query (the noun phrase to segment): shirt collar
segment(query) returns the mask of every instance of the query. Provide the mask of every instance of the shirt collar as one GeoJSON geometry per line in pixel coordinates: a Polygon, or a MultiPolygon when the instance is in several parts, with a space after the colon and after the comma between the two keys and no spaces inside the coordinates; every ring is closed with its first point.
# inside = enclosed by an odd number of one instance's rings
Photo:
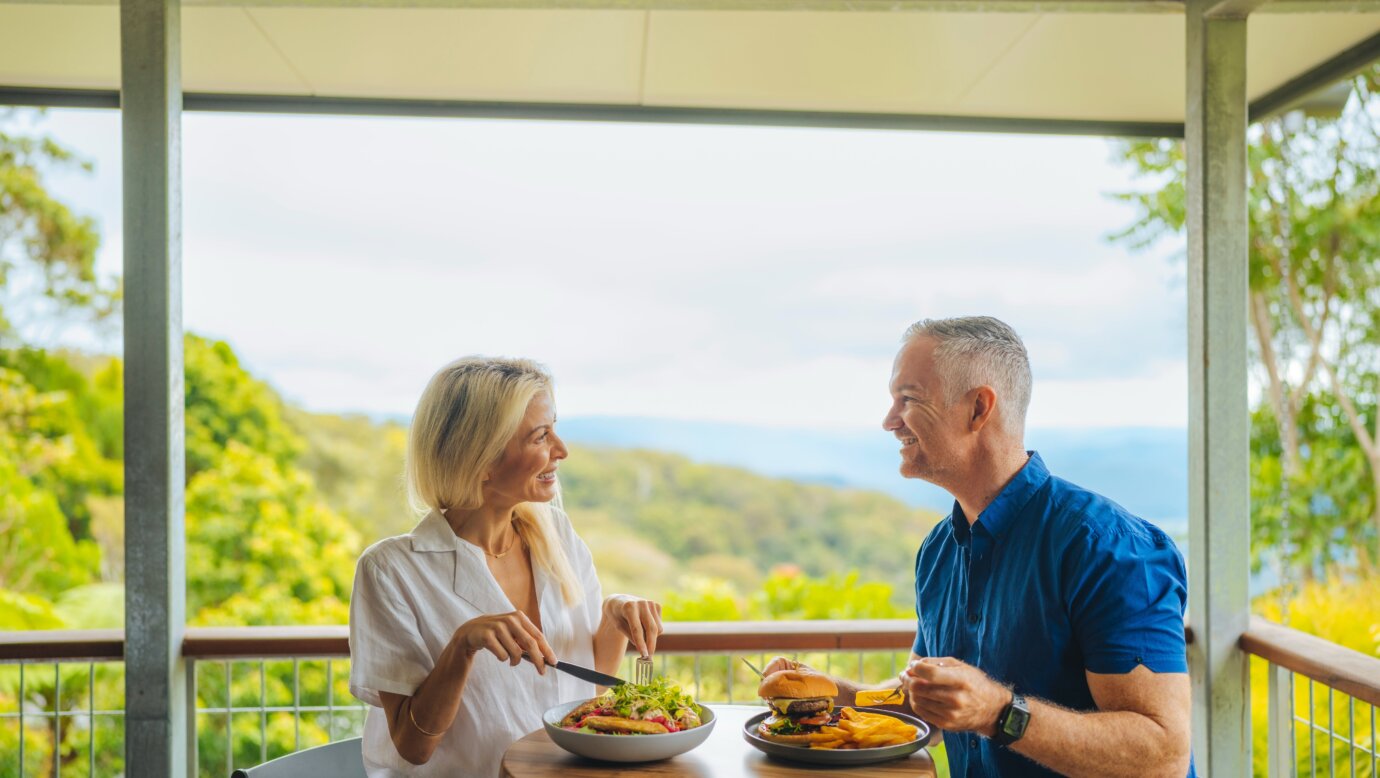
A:
{"type": "MultiPolygon", "coordinates": [[[[980,514],[974,526],[980,526],[990,535],[1000,537],[1009,529],[1014,519],[1018,516],[1034,495],[1051,476],[1038,452],[1027,451],[1028,461],[1006,485],[992,502],[980,514]]],[[[951,515],[952,529],[957,540],[965,545],[972,534],[967,519],[959,503],[955,501],[951,515]]]]}
{"type": "Polygon", "coordinates": [[[411,541],[412,549],[418,552],[455,551],[458,546],[459,540],[443,515],[438,511],[432,509],[411,532],[411,541]]]}

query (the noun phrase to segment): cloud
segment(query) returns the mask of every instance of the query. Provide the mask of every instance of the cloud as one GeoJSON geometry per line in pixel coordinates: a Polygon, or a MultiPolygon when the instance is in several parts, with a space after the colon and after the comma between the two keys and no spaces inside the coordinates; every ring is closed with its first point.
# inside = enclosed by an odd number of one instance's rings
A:
{"type": "MultiPolygon", "coordinates": [[[[1097,139],[765,128],[611,125],[580,123],[187,114],[184,135],[184,315],[188,328],[230,340],[248,363],[296,401],[315,409],[407,413],[432,370],[466,353],[521,354],[547,360],[558,373],[565,413],[665,416],[810,426],[873,426],[885,405],[884,386],[899,334],[915,318],[989,312],[1014,324],[1030,348],[1038,385],[1032,422],[1077,426],[1182,424],[1183,408],[1160,401],[1179,387],[1185,349],[1183,293],[1163,255],[1131,255],[1103,238],[1132,219],[1128,208],[1104,195],[1131,186],[1125,172],[1108,163],[1107,141],[1097,139]]],[[[96,181],[61,184],[113,234],[119,222],[118,116],[112,113],[53,111],[56,133],[99,159],[96,181]]],[[[101,264],[118,267],[118,247],[106,241],[101,264]]]]}

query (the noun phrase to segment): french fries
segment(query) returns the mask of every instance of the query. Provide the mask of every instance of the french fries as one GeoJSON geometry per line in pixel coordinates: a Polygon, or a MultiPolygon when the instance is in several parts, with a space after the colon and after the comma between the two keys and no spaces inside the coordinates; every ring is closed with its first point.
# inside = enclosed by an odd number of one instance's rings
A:
{"type": "Polygon", "coordinates": [[[918,733],[917,728],[893,717],[858,711],[845,706],[840,712],[839,726],[823,726],[819,732],[809,735],[811,748],[830,749],[862,749],[905,744],[913,741],[918,733]]]}

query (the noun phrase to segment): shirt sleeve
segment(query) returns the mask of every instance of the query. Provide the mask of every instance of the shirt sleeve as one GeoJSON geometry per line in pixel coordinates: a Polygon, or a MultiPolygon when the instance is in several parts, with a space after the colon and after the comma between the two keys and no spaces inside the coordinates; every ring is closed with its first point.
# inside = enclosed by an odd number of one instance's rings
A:
{"type": "Polygon", "coordinates": [[[361,559],[356,570],[350,609],[349,640],[351,656],[350,687],[352,694],[369,705],[382,707],[379,691],[411,696],[435,665],[421,636],[416,615],[396,582],[367,557],[361,559]]]}
{"type": "Polygon", "coordinates": [[[1172,540],[1160,532],[1130,530],[1105,535],[1089,530],[1074,539],[1065,558],[1065,580],[1072,582],[1066,595],[1073,632],[1088,671],[1105,674],[1125,674],[1140,664],[1157,673],[1187,673],[1184,630],[1187,585],[1183,560],[1172,540]]]}
{"type": "Polygon", "coordinates": [[[916,625],[916,634],[912,650],[913,654],[924,657],[930,655],[925,642],[922,615],[920,565],[925,546],[923,542],[921,546],[917,551],[914,569],[914,577],[916,625]]]}

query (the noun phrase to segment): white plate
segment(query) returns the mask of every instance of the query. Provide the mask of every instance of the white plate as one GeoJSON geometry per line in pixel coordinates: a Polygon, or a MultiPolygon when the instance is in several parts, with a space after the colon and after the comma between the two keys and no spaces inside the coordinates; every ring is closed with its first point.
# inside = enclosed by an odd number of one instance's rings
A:
{"type": "Polygon", "coordinates": [[[687,752],[704,742],[713,728],[716,718],[711,708],[701,705],[703,723],[699,727],[679,732],[663,734],[629,735],[592,734],[568,730],[559,726],[559,722],[574,708],[588,700],[577,700],[552,707],[543,714],[543,724],[552,741],[569,752],[592,759],[615,762],[644,762],[662,760],[687,752]]]}
{"type": "Polygon", "coordinates": [[[819,749],[767,740],[758,734],[758,725],[773,712],[769,711],[750,717],[743,727],[744,740],[770,756],[811,764],[846,766],[870,764],[907,757],[924,747],[930,732],[929,726],[919,719],[904,713],[886,709],[859,707],[855,710],[884,715],[895,718],[917,727],[917,737],[910,742],[898,745],[856,749],[819,749]]]}

